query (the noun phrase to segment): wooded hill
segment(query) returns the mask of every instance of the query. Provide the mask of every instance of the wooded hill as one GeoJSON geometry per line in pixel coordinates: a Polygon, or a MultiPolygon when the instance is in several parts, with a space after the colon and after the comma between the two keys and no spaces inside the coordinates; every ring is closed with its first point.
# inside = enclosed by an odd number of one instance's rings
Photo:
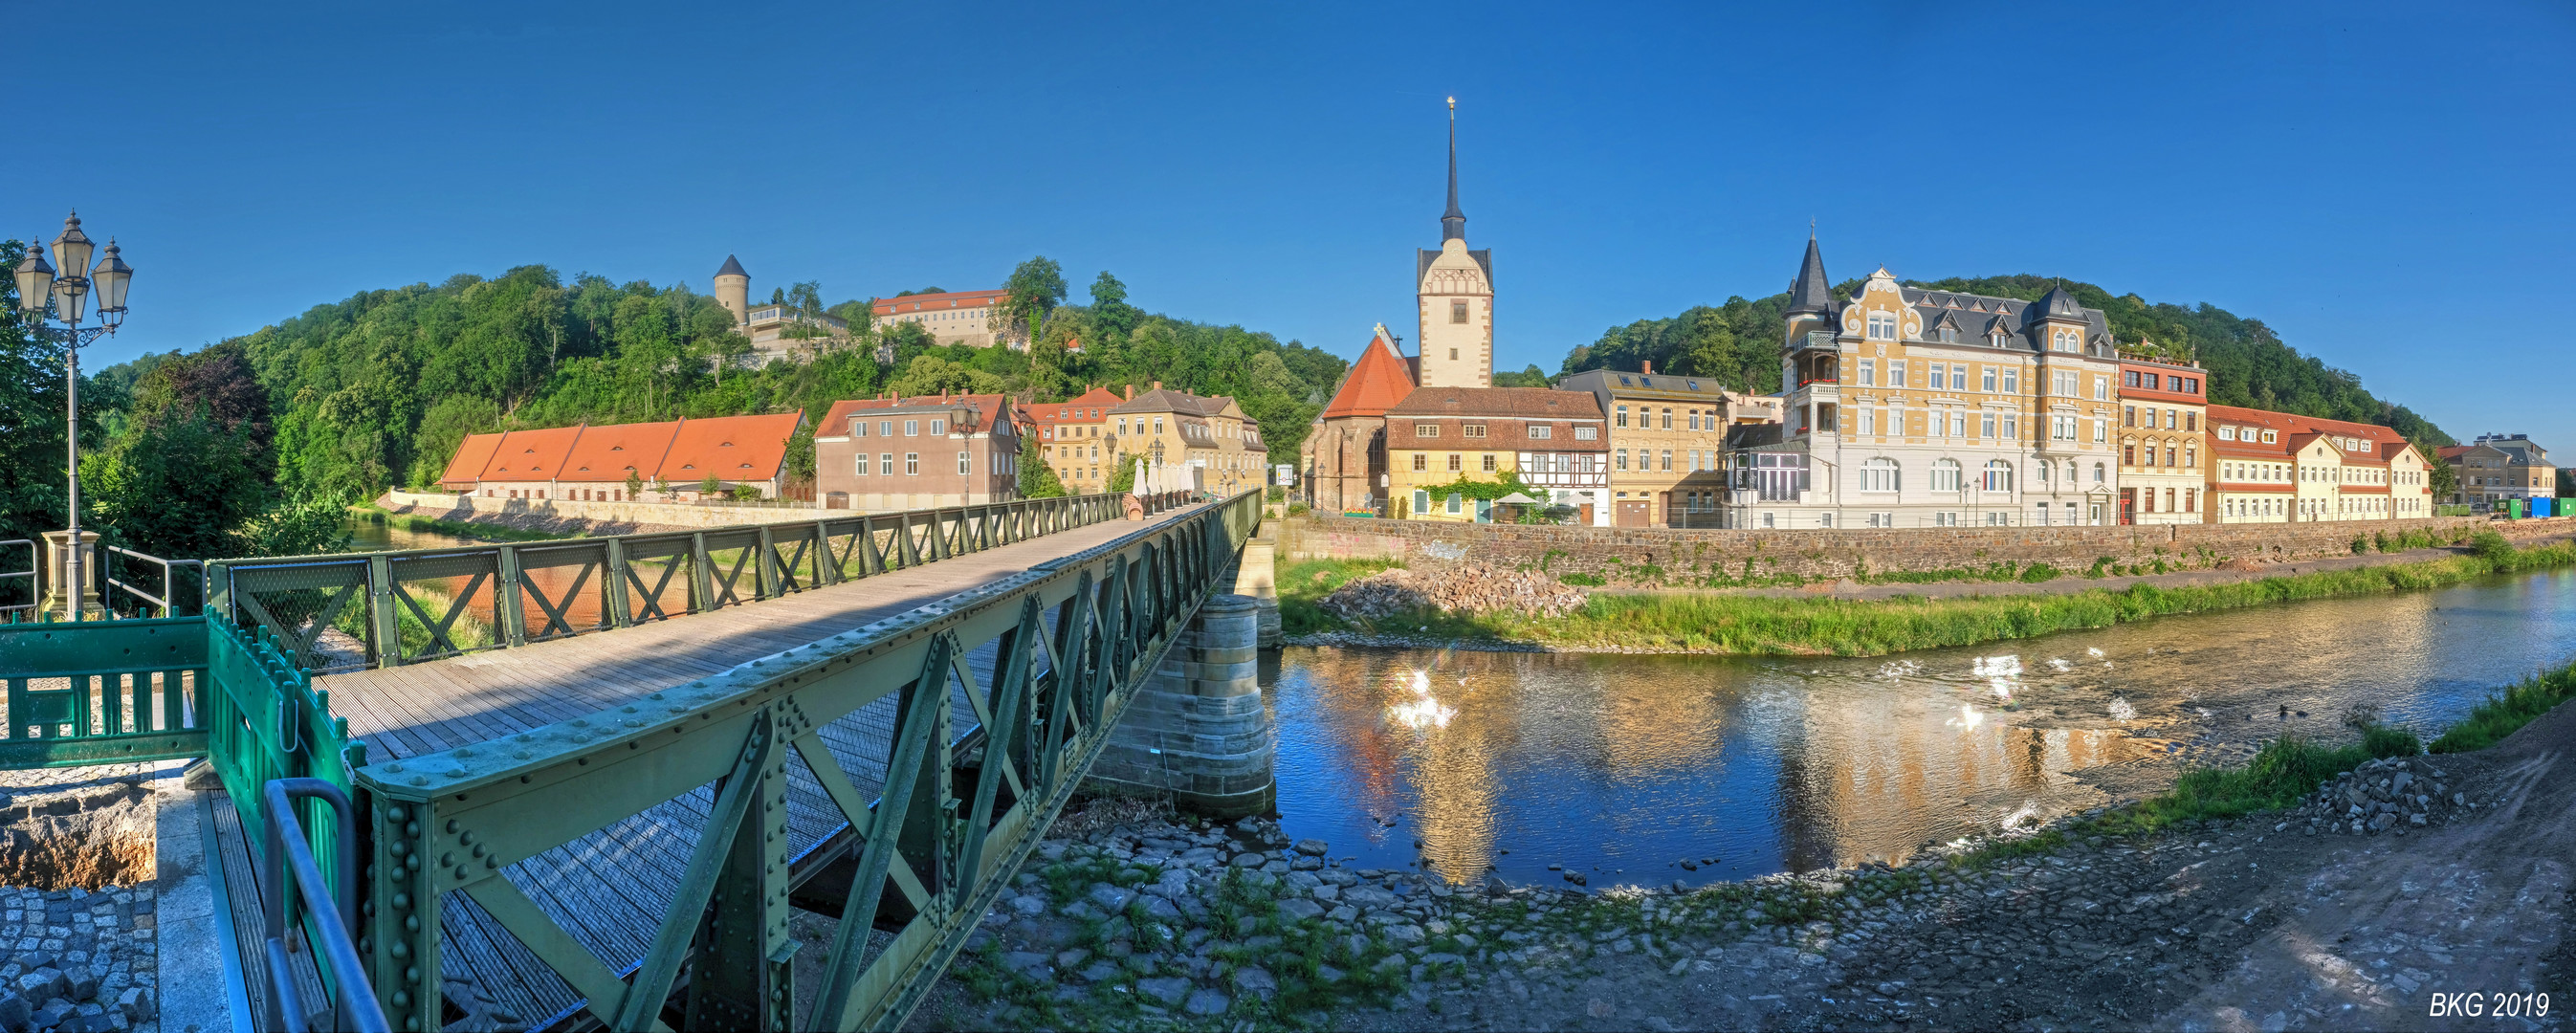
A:
{"type": "MultiPolygon", "coordinates": [[[[2358,376],[2291,347],[2259,320],[2239,316],[2206,303],[2193,307],[2147,301],[2134,294],[2116,295],[2094,284],[2062,281],[2084,304],[2104,311],[2121,347],[2134,350],[2145,339],[2163,356],[2197,359],[2207,370],[2211,402],[2386,426],[2398,431],[2424,451],[2456,442],[2436,425],[2402,405],[2380,399],[2363,387],[2358,376]]],[[[1779,342],[1787,293],[1754,300],[1734,296],[1721,306],[1696,306],[1670,318],[1643,320],[1605,331],[1594,343],[1575,347],[1565,358],[1559,376],[1595,368],[1635,369],[1641,360],[1675,372],[1714,377],[1735,388],[1766,394],[1780,390],[1779,342]]],[[[2060,281],[2048,276],[2027,275],[1906,282],[1907,286],[2035,301],[2060,281]]],[[[1847,300],[1863,281],[1855,278],[1834,288],[1837,300],[1847,300]]]]}

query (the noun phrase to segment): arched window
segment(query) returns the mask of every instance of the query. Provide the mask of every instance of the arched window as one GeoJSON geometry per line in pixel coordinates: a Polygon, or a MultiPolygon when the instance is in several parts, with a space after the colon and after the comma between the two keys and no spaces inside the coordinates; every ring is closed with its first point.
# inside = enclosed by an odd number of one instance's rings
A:
{"type": "Polygon", "coordinates": [[[2051,482],[2053,464],[2047,460],[2041,460],[2036,463],[2034,468],[2035,478],[2035,484],[2046,485],[2051,482]]]}
{"type": "Polygon", "coordinates": [[[1933,492],[1957,492],[1962,490],[1963,483],[1962,468],[1957,461],[1945,458],[1935,462],[1931,468],[1929,487],[1933,492]]]}
{"type": "Polygon", "coordinates": [[[2096,462],[2092,468],[2093,484],[2106,484],[2106,473],[2104,464],[2096,462]]]}
{"type": "Polygon", "coordinates": [[[2008,462],[1998,459],[1985,463],[1982,489],[1987,492],[2009,492],[2013,490],[2013,468],[2008,462]]]}
{"type": "Polygon", "coordinates": [[[1898,464],[1891,458],[1877,457],[1868,460],[1862,465],[1860,490],[1866,492],[1895,492],[1900,490],[1901,472],[1898,464]]]}

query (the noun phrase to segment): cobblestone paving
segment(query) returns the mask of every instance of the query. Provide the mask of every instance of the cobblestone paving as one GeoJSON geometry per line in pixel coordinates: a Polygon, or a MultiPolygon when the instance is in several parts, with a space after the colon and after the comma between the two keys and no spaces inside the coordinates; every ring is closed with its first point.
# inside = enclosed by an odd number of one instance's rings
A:
{"type": "MultiPolygon", "coordinates": [[[[158,951],[155,889],[147,881],[134,885],[46,889],[0,885],[0,1030],[87,1033],[136,1030],[157,1033],[158,951]]],[[[80,813],[94,806],[152,807],[141,785],[153,776],[156,765],[122,764],[62,769],[0,771],[0,812],[15,821],[80,813]]],[[[139,825],[147,837],[153,823],[144,819],[139,825]]]]}

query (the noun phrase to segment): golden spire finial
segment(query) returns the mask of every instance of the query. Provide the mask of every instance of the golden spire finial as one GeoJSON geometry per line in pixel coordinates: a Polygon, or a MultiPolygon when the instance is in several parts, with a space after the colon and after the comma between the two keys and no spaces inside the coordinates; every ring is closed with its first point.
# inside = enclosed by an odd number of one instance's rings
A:
{"type": "Polygon", "coordinates": [[[1454,112],[1456,102],[1454,95],[1447,98],[1448,108],[1454,112]]]}

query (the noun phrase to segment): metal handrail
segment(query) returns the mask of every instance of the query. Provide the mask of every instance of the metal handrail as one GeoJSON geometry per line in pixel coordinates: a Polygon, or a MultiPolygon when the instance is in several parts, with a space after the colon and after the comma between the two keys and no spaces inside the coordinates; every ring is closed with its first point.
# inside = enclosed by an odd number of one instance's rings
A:
{"type": "MultiPolygon", "coordinates": [[[[105,545],[106,551],[160,566],[162,574],[161,596],[155,597],[135,586],[115,579],[113,565],[101,563],[103,586],[119,589],[158,608],[161,616],[177,616],[170,601],[174,596],[175,580],[173,570],[177,567],[198,567],[198,583],[203,584],[203,562],[196,560],[168,560],[113,545],[105,545]]],[[[102,590],[102,602],[107,594],[102,590]]]]}
{"type": "Polygon", "coordinates": [[[0,572],[0,581],[22,578],[28,579],[29,602],[22,605],[0,606],[0,613],[34,609],[40,603],[38,574],[41,563],[41,553],[37,543],[33,540],[17,539],[0,541],[0,548],[19,545],[27,546],[30,551],[29,567],[24,571],[0,572]]]}
{"type": "Polygon", "coordinates": [[[336,837],[340,872],[356,872],[356,837],[344,833],[354,827],[351,799],[338,785],[312,777],[269,780],[262,788],[266,820],[263,901],[265,947],[270,986],[265,996],[267,1028],[306,1033],[309,1014],[289,963],[287,936],[286,880],[289,869],[317,939],[316,961],[324,964],[335,988],[336,1028],[361,1033],[390,1033],[390,1026],[371,987],[349,930],[357,925],[356,878],[345,878],[337,895],[327,886],[291,804],[294,798],[321,798],[335,810],[343,835],[336,837]]]}

